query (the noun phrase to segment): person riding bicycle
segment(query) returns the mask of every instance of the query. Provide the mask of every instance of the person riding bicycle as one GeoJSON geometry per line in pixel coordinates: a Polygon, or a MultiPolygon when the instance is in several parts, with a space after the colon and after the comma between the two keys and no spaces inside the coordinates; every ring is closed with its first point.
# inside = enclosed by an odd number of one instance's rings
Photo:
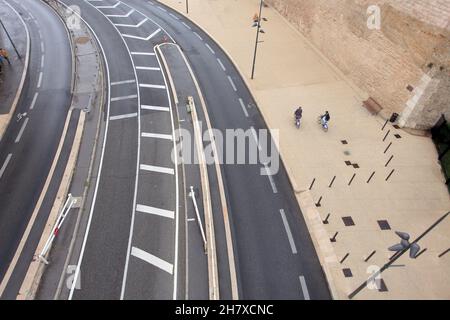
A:
{"type": "Polygon", "coordinates": [[[323,124],[327,124],[330,120],[330,115],[328,111],[326,111],[325,114],[321,115],[321,120],[323,124]]]}
{"type": "Polygon", "coordinates": [[[297,119],[301,119],[302,115],[302,107],[298,107],[298,109],[296,109],[295,114],[295,118],[297,119]]]}

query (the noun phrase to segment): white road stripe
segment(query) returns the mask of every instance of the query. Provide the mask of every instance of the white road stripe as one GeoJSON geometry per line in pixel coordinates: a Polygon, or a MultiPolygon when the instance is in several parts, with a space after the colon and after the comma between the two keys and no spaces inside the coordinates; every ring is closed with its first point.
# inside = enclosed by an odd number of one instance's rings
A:
{"type": "Polygon", "coordinates": [[[303,294],[305,300],[310,300],[310,298],[308,290],[305,279],[303,276],[301,276],[299,277],[303,294]]]}
{"type": "Polygon", "coordinates": [[[202,41],[203,41],[203,38],[196,32],[192,32],[202,41]]]}
{"type": "Polygon", "coordinates": [[[174,212],[172,211],[166,210],[148,206],[138,204],[136,208],[136,211],[143,213],[145,213],[155,215],[172,219],[174,219],[174,212]]]}
{"type": "Polygon", "coordinates": [[[116,120],[126,119],[131,118],[137,117],[139,115],[136,113],[132,113],[128,114],[114,116],[111,116],[110,119],[111,121],[116,120]]]}
{"type": "Polygon", "coordinates": [[[232,86],[234,91],[237,91],[237,89],[232,78],[230,77],[232,76],[228,76],[229,81],[231,85],[232,86]]]}
{"type": "Polygon", "coordinates": [[[208,45],[210,44],[205,43],[205,46],[210,50],[212,54],[215,54],[214,50],[208,45]]]}
{"type": "Polygon", "coordinates": [[[159,9],[165,12],[167,12],[167,10],[159,6],[157,6],[158,8],[159,9]]]}
{"type": "Polygon", "coordinates": [[[43,54],[41,57],[41,63],[40,68],[43,69],[44,67],[45,56],[43,54]]]}
{"type": "Polygon", "coordinates": [[[112,9],[116,8],[120,5],[120,1],[118,1],[115,5],[103,6],[95,6],[95,8],[100,9],[112,9]]]}
{"type": "Polygon", "coordinates": [[[125,18],[130,16],[134,11],[135,13],[135,9],[131,9],[131,11],[126,14],[122,15],[104,15],[107,17],[125,18]]]}
{"type": "Polygon", "coordinates": [[[45,51],[44,44],[42,40],[40,44],[41,48],[41,53],[43,54],[45,51]]]}
{"type": "Polygon", "coordinates": [[[177,20],[179,20],[179,18],[173,14],[171,13],[168,14],[173,18],[177,20]]]}
{"type": "Polygon", "coordinates": [[[42,84],[43,74],[43,72],[40,72],[39,76],[38,85],[37,83],[37,88],[40,88],[42,84]]]}
{"type": "Polygon", "coordinates": [[[273,193],[276,194],[278,193],[278,191],[275,183],[273,179],[273,176],[270,171],[268,167],[266,165],[264,166],[266,173],[266,174],[268,178],[272,188],[273,193]]]}
{"type": "Polygon", "coordinates": [[[109,85],[113,86],[117,85],[126,84],[134,83],[137,81],[133,79],[134,80],[128,80],[113,82],[109,85]]]}
{"type": "Polygon", "coordinates": [[[217,60],[223,71],[226,71],[226,69],[222,62],[218,57],[217,60]]]}
{"type": "Polygon", "coordinates": [[[280,212],[283,222],[288,238],[293,254],[297,254],[297,250],[295,244],[290,227],[286,217],[284,209],[280,209],[280,212]]]}
{"type": "Polygon", "coordinates": [[[13,154],[8,154],[8,155],[5,160],[5,161],[0,169],[0,179],[1,179],[5,171],[7,166],[11,159],[12,155],[13,154]]]}
{"type": "Polygon", "coordinates": [[[158,166],[146,165],[141,164],[140,167],[141,170],[146,171],[162,173],[173,175],[174,173],[174,169],[170,168],[162,167],[158,166]]]}
{"type": "Polygon", "coordinates": [[[191,30],[191,27],[184,22],[182,22],[183,25],[190,30],[191,30]]]}
{"type": "Polygon", "coordinates": [[[122,34],[123,37],[135,39],[147,41],[151,39],[157,34],[162,31],[161,30],[159,27],[158,29],[151,34],[147,37],[142,37],[126,34],[122,34]]]}
{"type": "Polygon", "coordinates": [[[145,19],[143,20],[137,24],[136,25],[126,24],[114,24],[115,26],[122,27],[138,28],[140,27],[146,22],[149,20],[147,18],[143,18],[145,19]]]}
{"type": "Polygon", "coordinates": [[[144,261],[159,268],[160,269],[172,275],[173,273],[173,265],[155,256],[135,247],[133,247],[132,246],[131,255],[144,261]]]}
{"type": "Polygon", "coordinates": [[[132,55],[138,55],[151,56],[155,56],[155,53],[153,52],[131,52],[132,55]]]}
{"type": "Polygon", "coordinates": [[[21,128],[15,140],[15,144],[16,143],[20,142],[20,140],[26,127],[29,120],[28,116],[23,123],[21,128]]]}
{"type": "Polygon", "coordinates": [[[142,137],[147,138],[152,138],[163,139],[172,141],[173,139],[172,135],[167,134],[163,134],[147,133],[145,133],[145,132],[141,134],[142,137]]]}
{"type": "Polygon", "coordinates": [[[244,103],[242,99],[243,98],[239,98],[239,101],[243,111],[246,117],[248,117],[249,116],[248,111],[247,111],[244,103]]]}
{"type": "Polygon", "coordinates": [[[137,95],[128,95],[130,96],[126,96],[111,98],[111,102],[126,100],[130,99],[134,99],[138,97],[137,95]]]}
{"type": "Polygon", "coordinates": [[[160,68],[156,67],[148,67],[142,66],[138,66],[137,65],[136,70],[141,70],[156,71],[160,71],[160,68]]]}
{"type": "Polygon", "coordinates": [[[33,110],[37,100],[39,93],[40,92],[36,92],[34,96],[31,104],[29,108],[31,110],[33,110]]]}
{"type": "Polygon", "coordinates": [[[169,112],[170,110],[170,108],[168,107],[155,106],[145,105],[141,105],[141,109],[145,110],[162,111],[169,112]]]}
{"type": "Polygon", "coordinates": [[[161,89],[165,89],[167,88],[163,85],[159,85],[147,84],[140,84],[138,85],[142,88],[148,88],[161,89]]]}
{"type": "Polygon", "coordinates": [[[252,125],[251,127],[252,135],[256,143],[259,150],[261,151],[262,149],[259,143],[258,135],[257,135],[256,131],[252,125]]]}

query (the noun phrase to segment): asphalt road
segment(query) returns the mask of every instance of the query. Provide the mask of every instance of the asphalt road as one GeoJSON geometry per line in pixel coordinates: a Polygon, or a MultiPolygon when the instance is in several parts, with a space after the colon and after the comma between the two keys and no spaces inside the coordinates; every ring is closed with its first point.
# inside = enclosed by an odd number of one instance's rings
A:
{"type": "MultiPolygon", "coordinates": [[[[20,242],[41,193],[58,147],[70,104],[71,72],[72,59],[69,40],[64,26],[54,12],[38,1],[8,1],[22,16],[29,28],[32,48],[31,52],[29,73],[17,109],[17,113],[28,113],[19,121],[13,118],[0,144],[0,166],[5,166],[0,181],[0,280],[4,280],[4,276],[20,242]]],[[[79,113],[75,112],[72,116],[63,149],[52,180],[23,251],[2,295],[2,299],[15,299],[48,217],[69,153],[79,113]]]]}
{"type": "MultiPolygon", "coordinates": [[[[104,154],[100,163],[100,176],[95,194],[88,227],[81,252],[77,252],[81,289],[72,290],[71,299],[181,299],[187,297],[205,298],[205,260],[199,252],[199,236],[186,220],[192,217],[188,209],[186,193],[189,183],[182,184],[181,174],[195,182],[194,167],[174,164],[171,160],[174,130],[186,119],[183,114],[176,116],[161,66],[152,47],[159,43],[174,40],[180,45],[192,66],[204,96],[213,127],[223,131],[227,129],[261,130],[266,126],[249,92],[232,63],[219,47],[201,30],[183,17],[154,1],[128,0],[124,1],[108,0],[100,1],[64,0],[67,5],[79,5],[83,17],[95,31],[104,49],[110,76],[110,104],[104,154]]],[[[270,178],[261,174],[262,164],[246,165],[225,164],[221,167],[227,197],[238,279],[240,299],[330,299],[327,284],[284,168],[270,178]]],[[[221,275],[222,297],[229,298],[229,277],[223,274],[228,271],[222,211],[213,210],[217,244],[219,269],[221,275]]],[[[213,209],[218,208],[217,191],[212,190],[213,209]]],[[[208,171],[211,181],[217,179],[209,166],[208,171]]],[[[204,120],[206,115],[199,111],[200,120],[204,120]]]]}

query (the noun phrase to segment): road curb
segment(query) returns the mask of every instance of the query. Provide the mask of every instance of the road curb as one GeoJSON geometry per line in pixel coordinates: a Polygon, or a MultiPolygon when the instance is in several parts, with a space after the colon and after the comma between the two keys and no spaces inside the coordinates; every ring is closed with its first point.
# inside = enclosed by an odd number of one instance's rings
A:
{"type": "MultiPolygon", "coordinates": [[[[335,281],[332,272],[329,268],[330,264],[337,262],[337,258],[334,252],[325,258],[321,250],[323,246],[326,246],[326,240],[330,246],[328,235],[322,226],[317,223],[317,219],[321,221],[319,213],[315,207],[310,205],[310,203],[315,204],[309,191],[298,186],[291,168],[287,164],[279,147],[277,144],[277,148],[280,155],[281,161],[286,171],[288,178],[293,190],[311,237],[315,250],[320,262],[327,281],[331,296],[334,300],[345,299],[346,295],[339,292],[336,288],[335,281]]],[[[244,75],[241,69],[232,56],[218,40],[196,22],[183,12],[176,8],[157,0],[156,1],[160,4],[165,7],[175,11],[184,17],[208,35],[225,54],[239,73],[246,87],[259,110],[265,125],[269,128],[265,115],[258,106],[259,102],[251,89],[249,81],[244,75]]],[[[340,76],[342,75],[337,71],[340,76]]]]}
{"type": "Polygon", "coordinates": [[[16,95],[11,106],[10,111],[7,116],[6,120],[6,124],[3,130],[0,127],[0,141],[3,137],[3,136],[7,129],[12,118],[12,116],[15,112],[22,93],[28,71],[30,61],[31,45],[31,41],[28,27],[22,17],[9,3],[5,2],[10,8],[14,11],[21,21],[26,31],[27,41],[27,46],[25,59],[24,68],[22,73],[22,77],[20,81],[19,86],[17,90],[16,95]]]}
{"type": "Polygon", "coordinates": [[[328,234],[323,225],[319,212],[316,207],[310,191],[305,191],[296,196],[299,203],[303,217],[305,221],[320,262],[323,271],[327,281],[329,290],[334,301],[335,300],[346,300],[348,299],[345,293],[339,290],[335,280],[335,276],[332,271],[338,264],[338,260],[328,234]]]}
{"type": "MultiPolygon", "coordinates": [[[[64,205],[64,201],[68,194],[75,170],[81,144],[83,137],[86,112],[80,110],[80,118],[79,118],[71,152],[64,173],[63,178],[44,230],[36,250],[33,261],[31,263],[16,300],[30,300],[34,299],[37,293],[42,276],[46,268],[46,264],[37,258],[47,239],[50,235],[52,231],[58,215],[64,205]]],[[[72,100],[68,118],[69,119],[74,108],[75,89],[80,78],[75,75],[79,63],[76,57],[76,41],[74,33],[70,31],[61,12],[46,1],[41,1],[54,10],[66,28],[70,42],[72,53],[72,64],[73,68],[72,79],[72,100]]],[[[93,89],[101,88],[101,95],[103,98],[104,92],[102,70],[99,66],[98,71],[97,84],[93,89]]],[[[99,131],[99,121],[90,165],[92,167],[99,131]]],[[[101,54],[98,54],[98,47],[94,45],[97,51],[96,55],[98,63],[101,67],[101,54]]],[[[90,36],[91,41],[95,41],[87,26],[86,31],[90,36]]],[[[84,204],[85,192],[83,192],[83,197],[80,209],[81,211],[84,204]]],[[[94,104],[97,99],[92,99],[89,103],[94,104]]],[[[51,247],[47,253],[46,257],[50,255],[51,247]]]]}

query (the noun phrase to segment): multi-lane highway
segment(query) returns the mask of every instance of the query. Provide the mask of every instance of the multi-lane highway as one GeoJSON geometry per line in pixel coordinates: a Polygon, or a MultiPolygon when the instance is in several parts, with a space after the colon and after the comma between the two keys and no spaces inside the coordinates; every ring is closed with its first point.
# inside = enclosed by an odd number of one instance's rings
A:
{"type": "Polygon", "coordinates": [[[21,17],[29,30],[31,45],[30,65],[24,88],[15,113],[23,115],[20,119],[14,116],[0,143],[0,164],[1,170],[0,181],[0,297],[6,299],[15,299],[44,227],[56,194],[70,149],[78,116],[76,111],[69,120],[68,128],[60,158],[47,185],[46,183],[65,125],[70,103],[71,93],[72,63],[70,42],[64,25],[56,14],[40,1],[6,1],[18,12],[17,23],[21,23],[21,17]]]}
{"type": "MultiPolygon", "coordinates": [[[[211,297],[212,285],[217,284],[219,297],[223,299],[330,299],[327,284],[285,170],[282,166],[274,175],[262,175],[267,164],[213,164],[205,166],[174,161],[172,153],[179,142],[177,130],[181,128],[194,135],[197,129],[195,115],[203,125],[203,130],[214,128],[224,133],[228,129],[242,129],[250,133],[248,138],[261,147],[257,133],[267,128],[249,91],[235,67],[219,46],[195,24],[156,1],[124,0],[63,0],[64,5],[78,5],[81,16],[94,32],[103,50],[108,82],[108,99],[106,110],[104,137],[100,155],[95,163],[99,176],[91,187],[92,196],[83,213],[86,217],[86,226],[73,236],[80,240],[68,259],[77,266],[73,285],[62,289],[59,299],[207,299],[211,297]],[[200,212],[200,224],[189,195],[192,185],[200,212]],[[195,106],[194,116],[186,106],[188,96],[192,96],[195,106]],[[203,226],[209,241],[205,248],[199,225],[203,226]]],[[[35,7],[43,6],[39,2],[29,0],[35,7]]],[[[61,26],[58,32],[65,33],[61,26]]]]}

